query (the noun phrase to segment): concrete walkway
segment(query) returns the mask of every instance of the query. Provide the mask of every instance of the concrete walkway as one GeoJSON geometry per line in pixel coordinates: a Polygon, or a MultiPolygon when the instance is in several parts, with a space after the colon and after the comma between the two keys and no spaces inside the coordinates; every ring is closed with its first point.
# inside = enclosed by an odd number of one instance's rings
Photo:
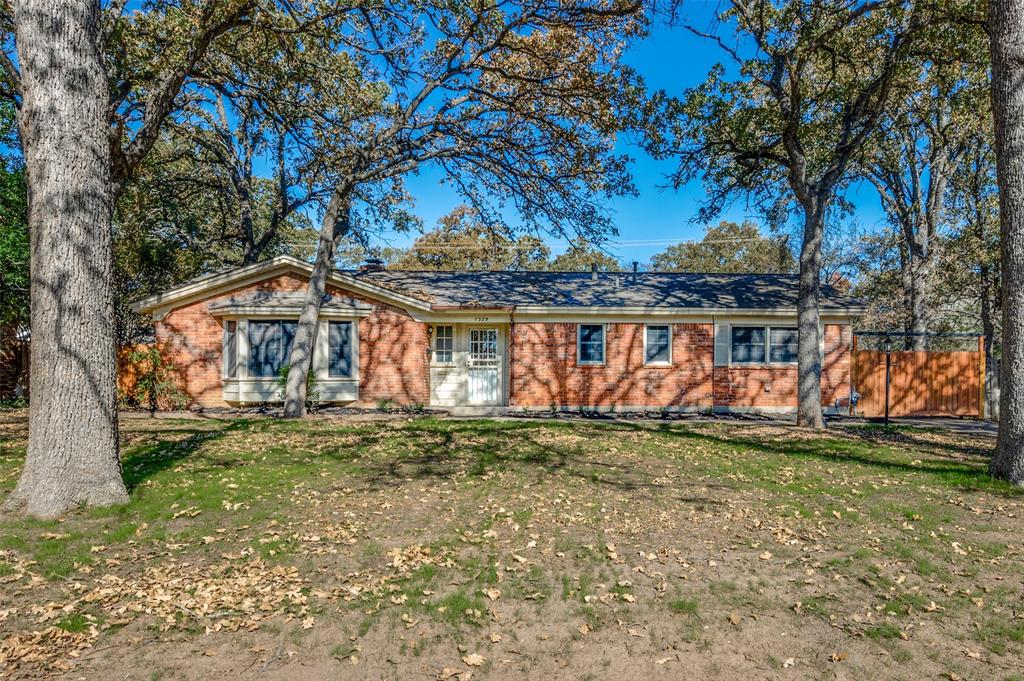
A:
{"type": "MultiPolygon", "coordinates": [[[[990,437],[995,438],[998,432],[998,424],[990,421],[981,421],[973,419],[952,417],[901,417],[889,419],[891,425],[944,430],[959,434],[990,437]]],[[[878,418],[872,418],[843,417],[830,419],[830,425],[848,426],[867,425],[882,425],[884,419],[878,418]]]]}

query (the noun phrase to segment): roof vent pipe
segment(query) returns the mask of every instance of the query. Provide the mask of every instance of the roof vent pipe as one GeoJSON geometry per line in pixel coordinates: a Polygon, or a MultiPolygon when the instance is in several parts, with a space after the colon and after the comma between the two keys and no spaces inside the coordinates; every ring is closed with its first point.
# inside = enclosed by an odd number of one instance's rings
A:
{"type": "Polygon", "coordinates": [[[591,277],[590,277],[592,281],[596,281],[598,277],[598,267],[596,262],[591,263],[591,277]]]}
{"type": "Polygon", "coordinates": [[[632,284],[635,285],[637,284],[637,280],[638,266],[639,265],[638,261],[632,261],[632,284]]]}

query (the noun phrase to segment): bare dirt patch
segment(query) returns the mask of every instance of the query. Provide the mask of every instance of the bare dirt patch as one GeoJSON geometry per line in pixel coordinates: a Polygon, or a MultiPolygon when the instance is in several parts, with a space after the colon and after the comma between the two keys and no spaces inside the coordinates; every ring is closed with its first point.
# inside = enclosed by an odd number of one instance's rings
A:
{"type": "MultiPolygon", "coordinates": [[[[984,440],[913,430],[850,429],[824,436],[779,425],[489,422],[412,419],[353,423],[338,419],[293,423],[252,419],[209,422],[126,422],[126,474],[133,488],[131,504],[120,510],[84,513],[61,523],[4,520],[0,558],[0,672],[12,677],[194,679],[215,677],[284,679],[535,678],[1013,678],[1024,663],[1022,496],[984,476],[984,440]]],[[[21,445],[16,422],[0,456],[4,489],[13,485],[21,445]]]]}

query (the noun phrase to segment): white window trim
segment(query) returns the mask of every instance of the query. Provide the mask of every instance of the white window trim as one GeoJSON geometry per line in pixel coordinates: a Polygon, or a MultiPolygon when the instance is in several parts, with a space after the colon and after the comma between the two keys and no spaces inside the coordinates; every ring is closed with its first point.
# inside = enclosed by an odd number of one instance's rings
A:
{"type": "Polygon", "coordinates": [[[673,364],[673,324],[644,324],[643,345],[642,351],[643,353],[644,366],[659,367],[671,367],[673,364]],[[648,329],[653,326],[661,328],[663,327],[668,329],[668,361],[647,361],[647,352],[648,329]]]}
{"type": "Polygon", "coordinates": [[[606,362],[607,330],[607,325],[599,323],[577,323],[577,331],[576,364],[579,366],[604,366],[606,362]],[[581,355],[582,339],[582,326],[598,326],[602,327],[602,348],[601,355],[602,359],[599,361],[584,361],[580,359],[581,355]]]}
{"type": "Polygon", "coordinates": [[[770,339],[771,329],[779,329],[794,330],[799,333],[797,326],[765,324],[749,324],[739,323],[729,325],[729,342],[728,346],[729,360],[728,362],[729,366],[743,367],[794,367],[798,365],[798,360],[787,362],[774,362],[770,360],[770,353],[771,343],[770,339]],[[738,328],[763,328],[764,332],[764,340],[765,360],[761,362],[739,362],[733,360],[733,331],[738,328]]]}
{"type": "Polygon", "coordinates": [[[430,363],[432,367],[448,368],[456,366],[456,324],[435,324],[433,327],[433,334],[431,338],[430,357],[430,363]],[[452,343],[451,354],[452,359],[448,362],[444,362],[437,359],[438,354],[437,343],[439,338],[438,329],[441,327],[448,327],[452,330],[450,339],[452,343]]]}

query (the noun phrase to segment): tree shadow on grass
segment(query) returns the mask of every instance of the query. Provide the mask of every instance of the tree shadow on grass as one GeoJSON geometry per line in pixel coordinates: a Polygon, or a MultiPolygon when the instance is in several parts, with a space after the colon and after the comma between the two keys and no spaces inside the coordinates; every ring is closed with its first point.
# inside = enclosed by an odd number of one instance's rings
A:
{"type": "MultiPolygon", "coordinates": [[[[182,428],[162,429],[157,433],[162,437],[152,442],[144,442],[126,447],[122,455],[122,473],[129,492],[161,472],[171,468],[183,461],[192,458],[204,445],[223,438],[229,434],[245,428],[247,424],[243,421],[226,423],[224,427],[215,429],[193,428],[182,428]],[[175,435],[184,437],[168,438],[175,435]]],[[[215,465],[230,466],[232,462],[222,461],[215,465]]]]}
{"type": "MultiPolygon", "coordinates": [[[[914,438],[904,438],[900,444],[904,446],[914,446],[924,454],[935,458],[906,459],[886,446],[873,441],[852,437],[842,439],[825,437],[820,438],[781,440],[768,440],[742,436],[722,436],[704,429],[679,429],[664,425],[652,430],[667,435],[712,444],[733,447],[739,446],[755,451],[784,457],[833,463],[849,462],[871,467],[883,472],[932,476],[937,482],[959,491],[985,491],[1007,497],[1023,496],[1024,490],[995,479],[988,473],[986,460],[973,461],[954,458],[930,448],[936,443],[916,442],[914,438]]],[[[945,445],[936,449],[950,449],[945,445]]]]}
{"type": "MultiPolygon", "coordinates": [[[[565,476],[620,492],[648,492],[652,497],[655,493],[679,491],[680,485],[697,489],[733,489],[726,485],[679,481],[668,484],[651,481],[657,476],[636,467],[629,461],[616,461],[578,444],[558,444],[539,437],[539,433],[552,431],[551,423],[521,423],[460,421],[444,423],[445,427],[412,424],[390,433],[390,437],[407,438],[414,443],[406,451],[361,462],[366,489],[374,490],[386,489],[401,481],[448,480],[463,476],[482,477],[492,472],[513,471],[524,475],[524,484],[535,484],[556,476],[565,476]]],[[[718,505],[720,500],[696,494],[677,497],[680,501],[697,504],[718,505]]]]}

